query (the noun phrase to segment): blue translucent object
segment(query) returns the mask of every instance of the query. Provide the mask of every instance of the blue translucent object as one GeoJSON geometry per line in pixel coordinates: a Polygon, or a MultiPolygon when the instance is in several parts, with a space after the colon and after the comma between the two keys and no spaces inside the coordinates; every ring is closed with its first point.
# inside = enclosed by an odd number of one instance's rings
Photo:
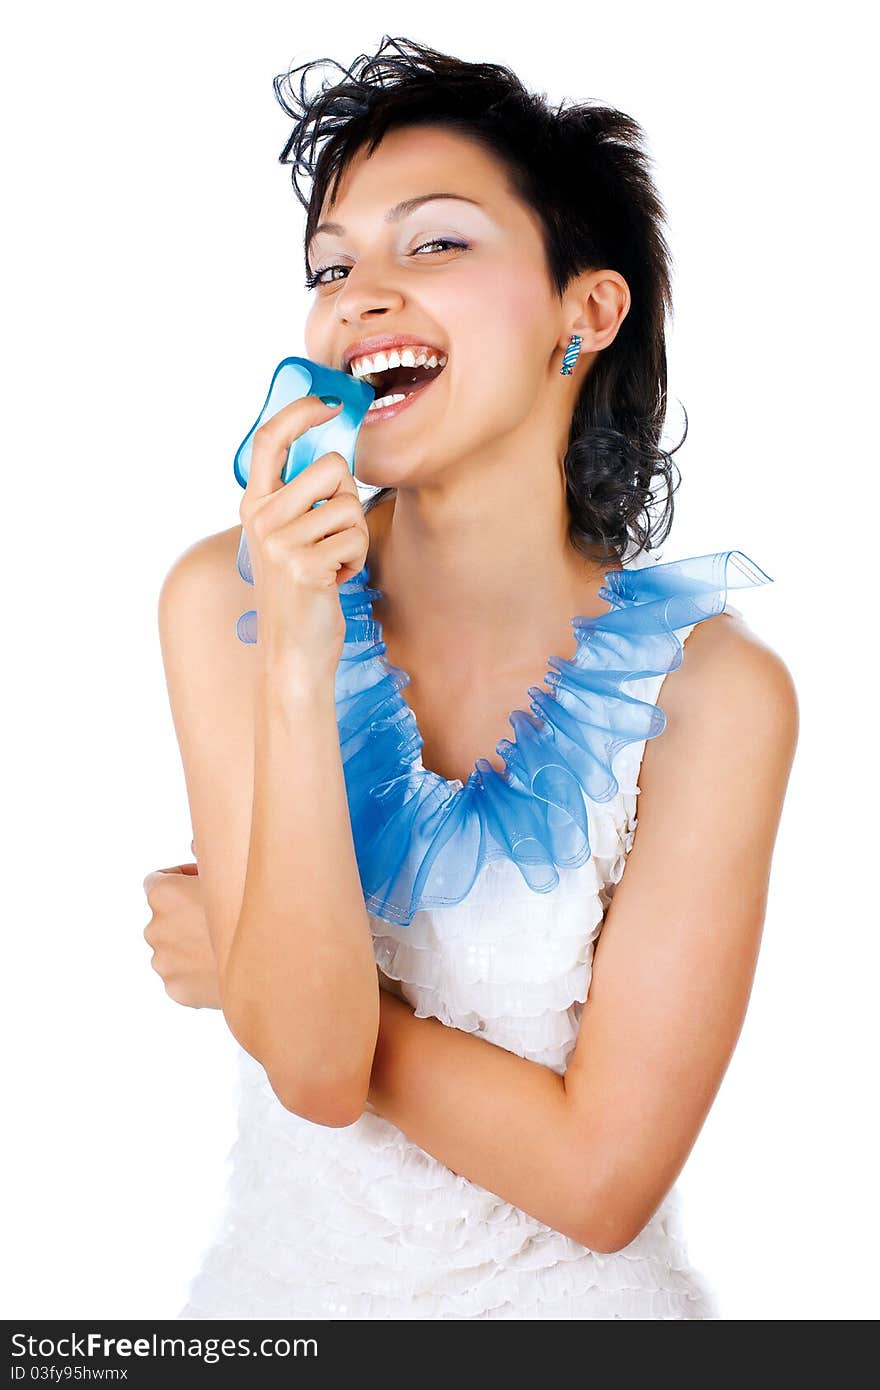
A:
{"type": "MultiPolygon", "coordinates": [[[[360,426],[375,396],[375,389],[363,380],[303,357],[290,357],[283,360],[275,369],[266,400],[260,414],[235,454],[234,471],[237,482],[245,489],[248,483],[255,431],[266,421],[295,400],[310,395],[335,395],[343,401],[342,409],[323,422],[311,427],[293,441],[280,475],[282,482],[287,484],[318,458],[330,452],[338,452],[346,461],[353,475],[356,441],[360,426]]],[[[251,609],[238,619],[236,629],[239,640],[248,645],[257,642],[257,612],[251,609]]],[[[242,579],[253,586],[254,579],[243,529],[239,545],[237,568],[242,579]]],[[[320,499],[313,506],[324,505],[320,499]]]]}
{"type": "Polygon", "coordinates": [[[288,357],[276,367],[265,403],[256,421],[236,452],[234,463],[235,478],[243,488],[247,486],[255,431],[266,421],[295,400],[310,395],[337,395],[344,405],[337,414],[307,430],[293,442],[280,476],[283,483],[288,483],[319,457],[330,452],[337,452],[344,456],[353,474],[356,441],[360,426],[375,395],[374,388],[353,376],[302,357],[288,357]]]}
{"type": "Polygon", "coordinates": [[[514,862],[529,888],[538,893],[550,892],[559,882],[558,868],[575,869],[591,857],[588,804],[608,802],[620,791],[613,767],[616,754],[627,744],[658,737],[667,725],[663,709],[626,690],[627,682],[675,671],[683,662],[683,642],[677,633],[726,610],[728,589],[770,583],[772,579],[739,550],[608,572],[599,594],[612,608],[597,618],[572,617],[578,650],[572,660],[551,656],[546,688],[530,686],[531,714],[515,709],[508,718],[515,736],[495,745],[506,766],[503,774],[481,757],[465,783],[449,780],[423,766],[420,751],[423,741],[414,715],[401,694],[411,677],[387,661],[381,626],[371,611],[383,592],[369,587],[369,567],[339,587],[347,634],[336,676],[335,698],[346,789],[359,874],[368,910],[381,919],[408,927],[417,911],[456,905],[466,897],[486,863],[503,857],[514,862]]]}

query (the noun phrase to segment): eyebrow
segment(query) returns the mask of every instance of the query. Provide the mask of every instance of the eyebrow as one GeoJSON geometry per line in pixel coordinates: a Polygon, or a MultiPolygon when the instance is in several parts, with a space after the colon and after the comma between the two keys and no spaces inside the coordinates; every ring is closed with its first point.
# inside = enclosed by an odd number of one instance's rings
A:
{"type": "MultiPolygon", "coordinates": [[[[452,199],[464,201],[478,207],[482,206],[479,202],[466,196],[448,192],[435,192],[404,200],[389,209],[384,218],[385,223],[398,222],[422,204],[429,201],[441,199],[452,199]]],[[[336,222],[324,221],[317,226],[313,232],[312,239],[320,232],[328,232],[333,235],[342,235],[346,232],[344,226],[336,222]]]]}

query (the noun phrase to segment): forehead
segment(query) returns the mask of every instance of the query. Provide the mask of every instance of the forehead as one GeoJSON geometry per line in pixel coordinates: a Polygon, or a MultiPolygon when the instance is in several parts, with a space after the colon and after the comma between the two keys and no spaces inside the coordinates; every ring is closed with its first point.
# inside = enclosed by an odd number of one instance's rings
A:
{"type": "Polygon", "coordinates": [[[439,189],[473,198],[486,206],[498,209],[512,197],[507,185],[507,171],[501,160],[486,149],[474,138],[436,126],[413,126],[389,131],[370,156],[363,147],[347,162],[333,204],[326,199],[316,223],[326,220],[346,223],[346,213],[364,212],[381,215],[400,199],[439,189]]]}

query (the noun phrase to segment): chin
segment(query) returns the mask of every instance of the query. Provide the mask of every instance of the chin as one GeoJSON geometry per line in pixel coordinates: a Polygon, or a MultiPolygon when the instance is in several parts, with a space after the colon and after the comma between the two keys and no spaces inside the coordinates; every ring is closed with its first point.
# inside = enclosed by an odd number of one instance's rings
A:
{"type": "Polygon", "coordinates": [[[411,459],[396,469],[394,461],[389,459],[388,451],[384,451],[382,457],[374,464],[355,455],[354,472],[357,481],[366,487],[377,488],[396,487],[412,477],[414,471],[411,459]]]}
{"type": "Polygon", "coordinates": [[[366,487],[377,489],[397,486],[397,479],[389,477],[387,466],[379,470],[368,464],[362,464],[355,458],[354,476],[357,482],[366,487]]]}

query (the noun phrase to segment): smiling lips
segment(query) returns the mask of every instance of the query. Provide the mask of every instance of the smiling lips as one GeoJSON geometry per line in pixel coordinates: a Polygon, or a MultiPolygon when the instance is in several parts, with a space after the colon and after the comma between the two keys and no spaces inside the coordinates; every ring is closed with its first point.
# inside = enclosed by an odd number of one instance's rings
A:
{"type": "Polygon", "coordinates": [[[385,394],[376,397],[369,407],[362,422],[364,426],[392,419],[411,406],[412,402],[430,386],[442,372],[442,368],[437,368],[431,376],[426,375],[418,380],[409,380],[396,390],[383,389],[385,394]]]}
{"type": "Polygon", "coordinates": [[[376,399],[370,408],[375,411],[385,402],[389,404],[400,395],[406,396],[428,384],[445,368],[448,357],[430,346],[417,344],[353,357],[350,363],[351,374],[356,378],[365,380],[376,391],[376,399]]]}
{"type": "Polygon", "coordinates": [[[402,406],[408,398],[429,385],[444,370],[448,357],[437,349],[423,344],[414,344],[351,357],[349,365],[351,373],[355,378],[365,380],[377,393],[369,408],[368,416],[386,419],[397,413],[397,407],[402,406]]]}

